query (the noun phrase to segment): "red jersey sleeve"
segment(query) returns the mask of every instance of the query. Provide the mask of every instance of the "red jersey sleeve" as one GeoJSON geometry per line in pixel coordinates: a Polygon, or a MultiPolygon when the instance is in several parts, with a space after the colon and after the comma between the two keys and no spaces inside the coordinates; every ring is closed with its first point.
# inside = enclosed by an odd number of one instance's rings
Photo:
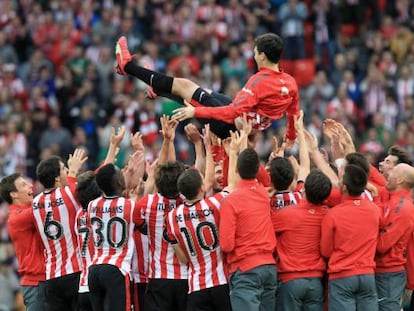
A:
{"type": "Polygon", "coordinates": [[[265,167],[261,164],[260,163],[258,172],[256,176],[256,177],[259,182],[262,183],[263,186],[267,187],[271,186],[271,181],[269,173],[266,171],[265,167]]]}
{"type": "Polygon", "coordinates": [[[299,103],[299,98],[298,91],[296,83],[293,90],[291,91],[292,95],[292,101],[289,106],[288,106],[286,111],[287,119],[287,128],[285,136],[287,139],[292,140],[296,139],[296,131],[294,125],[294,117],[299,115],[300,110],[299,103]]]}

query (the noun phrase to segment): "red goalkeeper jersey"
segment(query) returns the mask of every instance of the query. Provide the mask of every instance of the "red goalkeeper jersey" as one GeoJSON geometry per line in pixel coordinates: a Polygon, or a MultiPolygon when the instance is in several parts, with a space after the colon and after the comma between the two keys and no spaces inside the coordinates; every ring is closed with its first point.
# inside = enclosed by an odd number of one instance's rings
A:
{"type": "Polygon", "coordinates": [[[299,94],[297,85],[295,79],[287,73],[279,72],[266,68],[262,68],[258,73],[252,75],[240,92],[239,91],[231,104],[227,106],[219,107],[195,107],[195,117],[200,118],[213,119],[223,121],[227,123],[234,123],[235,119],[246,112],[254,122],[254,127],[258,129],[263,129],[270,126],[269,118],[272,121],[283,117],[285,111],[288,119],[286,137],[293,140],[296,136],[293,120],[293,117],[299,115],[299,94]]]}

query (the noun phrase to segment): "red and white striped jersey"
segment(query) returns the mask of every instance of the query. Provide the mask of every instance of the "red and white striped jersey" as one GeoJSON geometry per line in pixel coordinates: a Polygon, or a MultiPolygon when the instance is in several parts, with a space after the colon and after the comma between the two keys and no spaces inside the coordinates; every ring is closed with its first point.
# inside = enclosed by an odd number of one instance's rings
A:
{"type": "Polygon", "coordinates": [[[171,245],[166,239],[166,230],[165,223],[167,214],[179,205],[183,203],[183,197],[180,196],[175,199],[168,199],[158,193],[156,194],[150,194],[145,196],[137,203],[145,218],[148,233],[149,245],[149,271],[148,278],[153,279],[157,279],[161,278],[166,279],[187,279],[187,266],[181,263],[175,253],[171,245]]]}
{"type": "Polygon", "coordinates": [[[289,206],[296,205],[302,200],[303,196],[302,192],[303,190],[303,184],[304,184],[301,180],[297,185],[296,189],[293,191],[284,191],[276,193],[275,194],[271,196],[270,201],[271,210],[276,211],[284,208],[289,206]]]}
{"type": "Polygon", "coordinates": [[[134,230],[133,237],[134,235],[135,248],[133,256],[132,264],[133,278],[134,283],[148,283],[149,255],[149,245],[148,236],[143,234],[138,230],[134,230]]]}
{"type": "Polygon", "coordinates": [[[80,209],[76,215],[75,232],[77,236],[79,251],[81,258],[81,271],[79,287],[79,293],[89,292],[88,281],[88,269],[91,264],[94,252],[94,246],[93,241],[91,238],[91,229],[90,222],[88,216],[87,211],[80,209]]]}
{"type": "Polygon", "coordinates": [[[60,187],[48,192],[43,192],[36,196],[33,201],[33,212],[37,229],[45,248],[46,272],[46,280],[52,279],[81,271],[81,260],[79,255],[76,235],[74,231],[76,213],[81,208],[75,197],[75,184],[71,184],[70,186],[60,187]]]}
{"type": "Polygon", "coordinates": [[[227,279],[228,274],[227,267],[225,262],[219,245],[218,234],[219,219],[220,219],[219,211],[222,200],[227,196],[227,192],[220,192],[215,195],[191,205],[185,203],[181,205],[168,214],[167,223],[167,229],[168,237],[173,243],[178,243],[185,253],[189,261],[189,293],[229,283],[227,279]]]}
{"type": "Polygon", "coordinates": [[[118,267],[123,274],[131,276],[132,257],[135,246],[133,236],[134,227],[143,225],[143,221],[140,211],[135,206],[135,202],[127,198],[121,197],[99,197],[88,204],[88,215],[91,225],[94,244],[94,253],[92,265],[99,264],[110,264],[118,267]]]}

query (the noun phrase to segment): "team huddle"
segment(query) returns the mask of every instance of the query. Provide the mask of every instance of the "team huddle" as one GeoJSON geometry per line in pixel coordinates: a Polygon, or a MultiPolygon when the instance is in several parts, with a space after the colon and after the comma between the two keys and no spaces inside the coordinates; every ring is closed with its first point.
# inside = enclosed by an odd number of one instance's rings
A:
{"type": "Polygon", "coordinates": [[[164,116],[160,118],[162,142],[157,161],[145,163],[145,149],[140,132],[130,136],[134,152],[121,170],[114,163],[126,128],[113,129],[106,159],[96,171],[81,171],[87,157],[83,150],[77,148],[66,162],[55,156],[41,161],[36,168],[37,178],[45,190],[33,197],[33,187],[20,173],[7,176],[0,181],[0,195],[10,205],[9,232],[15,247],[26,310],[172,310],[284,310],[400,310],[401,297],[405,288],[414,288],[414,208],[410,192],[414,184],[414,169],[404,150],[393,146],[377,171],[362,154],[356,152],[351,136],[342,125],[331,119],[325,120],[323,133],[330,140],[332,160],[319,150],[317,138],[304,129],[296,84],[293,78],[279,70],[278,63],[283,45],[278,35],[266,34],[256,38],[254,52],[259,72],[253,75],[233,100],[201,88],[192,81],[167,76],[139,66],[129,52],[124,37],[115,45],[119,74],[135,76],[148,84],[153,95],[178,97],[187,106],[176,110],[172,118],[164,116]],[[254,147],[254,136],[286,113],[288,119],[285,140],[281,145],[275,140],[273,151],[266,164],[262,164],[254,147]],[[193,117],[200,118],[202,133],[192,122],[185,126],[186,137],[195,145],[196,157],[194,165],[188,167],[176,160],[174,142],[178,122],[193,117]],[[298,157],[285,156],[285,151],[297,142],[298,157]]]}

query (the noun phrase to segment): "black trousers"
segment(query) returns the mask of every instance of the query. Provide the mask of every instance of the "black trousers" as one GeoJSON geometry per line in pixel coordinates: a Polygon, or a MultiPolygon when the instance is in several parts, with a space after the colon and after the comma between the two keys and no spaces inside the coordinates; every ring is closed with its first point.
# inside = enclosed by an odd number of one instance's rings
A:
{"type": "Polygon", "coordinates": [[[79,311],[93,311],[92,306],[90,298],[90,294],[89,292],[85,292],[83,293],[79,293],[78,295],[79,307],[79,311]]]}
{"type": "Polygon", "coordinates": [[[186,311],[187,300],[188,290],[188,280],[160,279],[150,279],[149,281],[147,290],[145,298],[145,304],[144,311],[186,311]]]}
{"type": "Polygon", "coordinates": [[[80,272],[75,273],[52,279],[45,281],[46,291],[46,299],[49,306],[50,311],[78,311],[78,292],[79,284],[80,272]]]}
{"type": "Polygon", "coordinates": [[[193,292],[188,295],[187,307],[187,311],[232,311],[229,293],[229,288],[228,284],[224,284],[226,285],[217,286],[193,292]]]}
{"type": "MultiPolygon", "coordinates": [[[[217,107],[226,106],[233,102],[231,98],[223,94],[214,92],[209,94],[201,88],[198,88],[193,95],[193,99],[198,102],[203,106],[210,107],[217,107]]],[[[198,119],[200,123],[205,124],[210,124],[210,130],[217,136],[222,139],[224,139],[230,136],[230,131],[235,131],[236,129],[235,124],[230,124],[225,122],[212,119],[198,119]]]]}
{"type": "Polygon", "coordinates": [[[101,264],[99,265],[93,265],[89,267],[88,282],[90,293],[90,298],[93,310],[96,311],[131,311],[130,281],[128,276],[124,276],[121,272],[118,267],[108,264],[101,264]]]}

